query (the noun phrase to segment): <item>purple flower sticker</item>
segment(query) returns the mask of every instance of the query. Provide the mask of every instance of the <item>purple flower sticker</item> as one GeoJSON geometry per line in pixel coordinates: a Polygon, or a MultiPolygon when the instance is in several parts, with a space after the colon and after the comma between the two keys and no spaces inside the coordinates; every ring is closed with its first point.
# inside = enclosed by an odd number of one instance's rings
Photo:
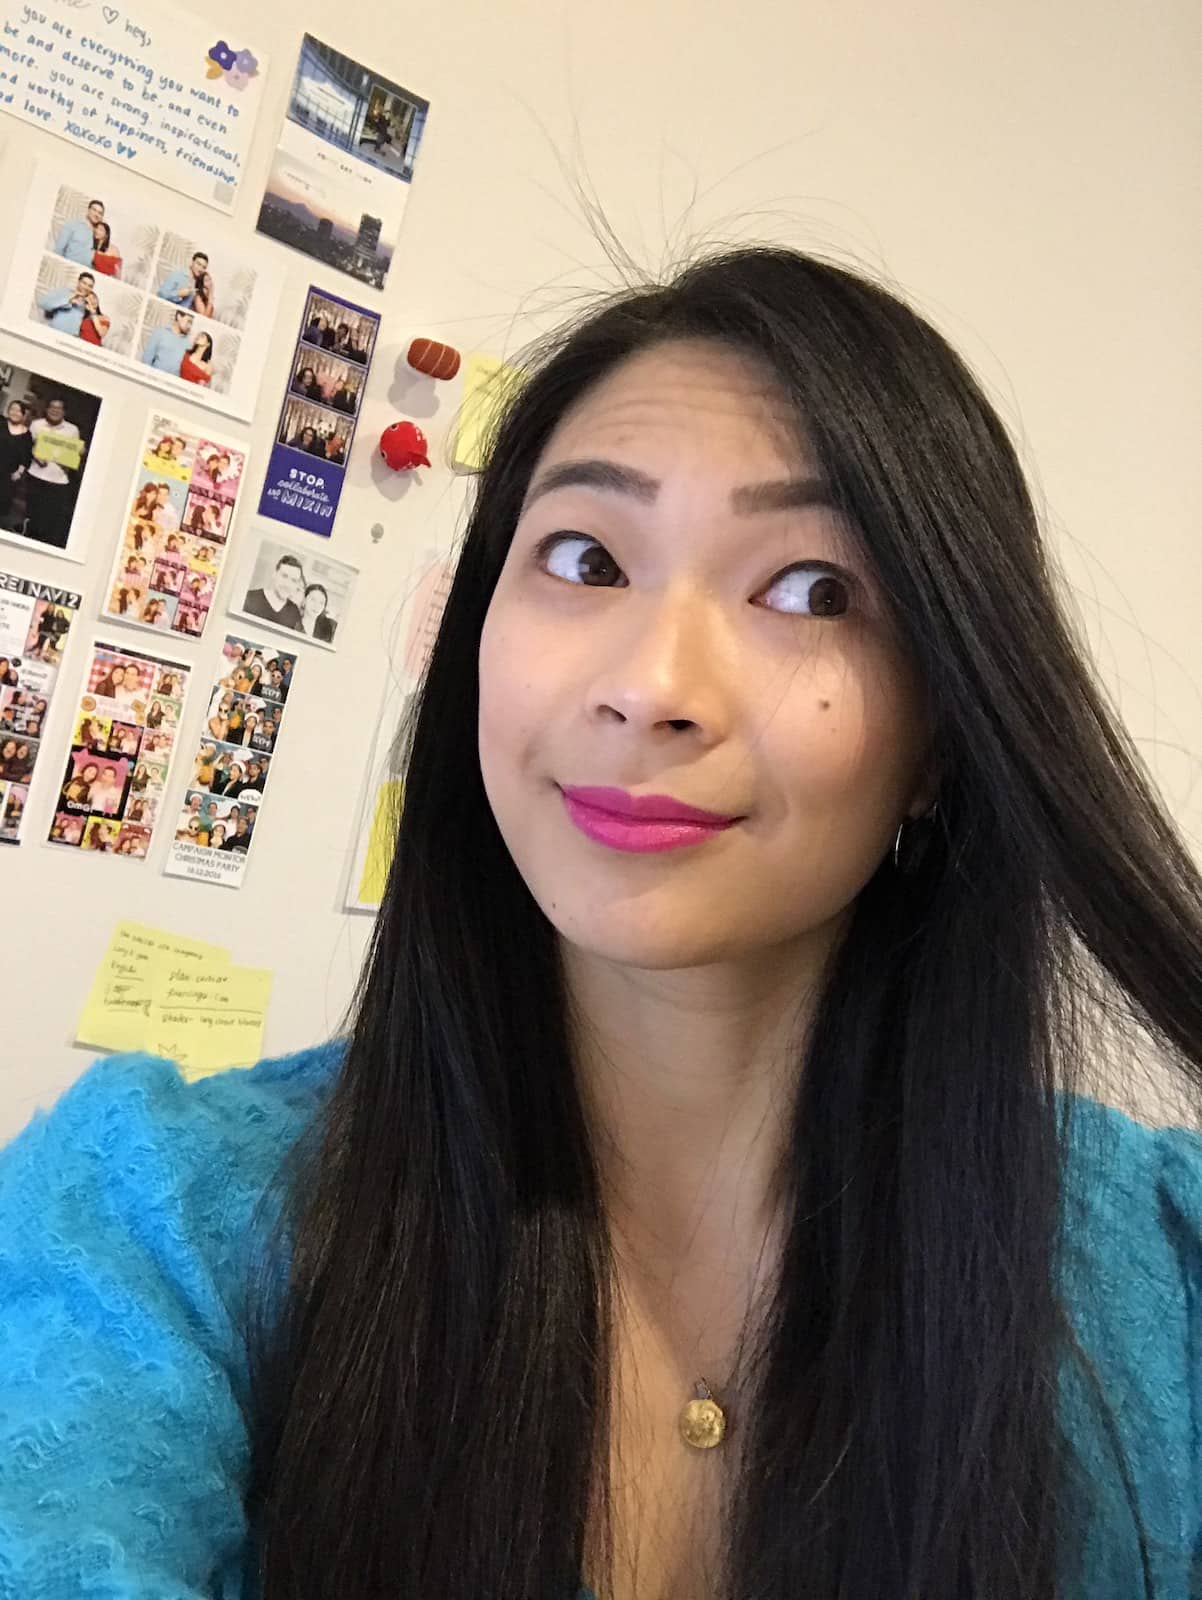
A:
{"type": "Polygon", "coordinates": [[[224,40],[220,40],[208,51],[208,58],[216,62],[223,70],[227,71],[234,66],[236,58],[235,53],[224,40]]]}

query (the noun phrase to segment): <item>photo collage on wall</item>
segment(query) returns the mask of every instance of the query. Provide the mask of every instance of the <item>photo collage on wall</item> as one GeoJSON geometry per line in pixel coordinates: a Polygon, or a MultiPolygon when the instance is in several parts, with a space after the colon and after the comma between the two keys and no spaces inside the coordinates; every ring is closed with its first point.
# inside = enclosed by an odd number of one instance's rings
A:
{"type": "Polygon", "coordinates": [[[14,226],[18,241],[0,308],[4,323],[15,333],[245,420],[250,420],[270,347],[282,278],[278,268],[264,260],[257,242],[243,240],[224,224],[162,198],[151,204],[141,190],[113,176],[88,189],[57,169],[36,166],[23,213],[14,226]]]}
{"type": "Polygon", "coordinates": [[[68,632],[81,604],[80,594],[0,571],[0,843],[19,844],[30,784],[39,755],[46,718],[52,701],[68,632]]]}
{"type": "Polygon", "coordinates": [[[212,606],[244,476],[246,458],[243,448],[152,411],[131,486],[123,534],[110,577],[102,614],[121,621],[197,639],[202,636],[212,606]]]}
{"type": "Polygon", "coordinates": [[[296,663],[295,654],[231,634],[225,638],[218,678],[211,690],[208,711],[165,870],[166,874],[240,887],[275,753],[296,663]]]}
{"type": "Polygon", "coordinates": [[[137,858],[146,857],[159,815],[184,704],[190,669],[186,664],[99,641],[94,644],[78,704],[70,751],[48,837],[48,843],[137,858]]]}

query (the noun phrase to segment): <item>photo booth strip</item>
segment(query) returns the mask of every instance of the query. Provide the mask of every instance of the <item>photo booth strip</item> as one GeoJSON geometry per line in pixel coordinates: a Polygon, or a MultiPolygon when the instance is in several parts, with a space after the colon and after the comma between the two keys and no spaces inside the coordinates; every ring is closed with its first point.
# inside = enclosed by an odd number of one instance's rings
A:
{"type": "Polygon", "coordinates": [[[235,888],[241,887],[261,812],[296,667],[296,654],[240,635],[226,635],[218,675],[210,691],[206,717],[165,868],[165,874],[235,888]]]}
{"type": "Polygon", "coordinates": [[[93,642],[77,705],[71,743],[47,838],[48,844],[90,852],[145,859],[160,818],[192,668],[184,662],[99,640],[93,642]]]}
{"type": "Polygon", "coordinates": [[[21,843],[30,785],[41,754],[47,717],[54,697],[68,635],[83,600],[79,593],[0,571],[0,845],[21,843]]]}
{"type": "Polygon", "coordinates": [[[320,289],[310,287],[290,363],[288,381],[259,503],[258,514],[326,537],[330,536],[346,476],[346,468],[378,336],[380,316],[320,289]]]}
{"type": "Polygon", "coordinates": [[[227,555],[229,537],[246,477],[246,446],[153,409],[139,448],[124,512],[123,527],[101,607],[102,615],[132,626],[192,638],[203,637],[227,555]]]}

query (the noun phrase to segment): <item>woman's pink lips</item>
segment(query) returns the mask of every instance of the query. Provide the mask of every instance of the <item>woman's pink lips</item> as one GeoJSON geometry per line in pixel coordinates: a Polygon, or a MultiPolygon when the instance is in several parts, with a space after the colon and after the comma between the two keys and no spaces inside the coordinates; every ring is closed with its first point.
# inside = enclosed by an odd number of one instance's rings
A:
{"type": "Polygon", "coordinates": [[[719,817],[662,797],[633,797],[620,790],[570,788],[561,788],[567,813],[574,825],[589,838],[608,847],[634,853],[652,853],[699,843],[723,831],[739,819],[719,817]],[[672,811],[677,814],[664,816],[630,814],[633,809],[672,811]],[[622,814],[597,803],[598,798],[623,806],[622,814]]]}

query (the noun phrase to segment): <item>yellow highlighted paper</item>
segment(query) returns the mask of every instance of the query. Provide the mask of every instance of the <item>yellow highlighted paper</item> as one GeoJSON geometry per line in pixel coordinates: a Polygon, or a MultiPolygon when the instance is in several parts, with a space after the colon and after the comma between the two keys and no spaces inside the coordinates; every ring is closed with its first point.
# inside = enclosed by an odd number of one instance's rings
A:
{"type": "Polygon", "coordinates": [[[271,981],[270,971],[235,967],[227,950],[135,923],[118,924],[91,988],[76,1030],[77,1042],[113,1050],[143,1050],[173,1058],[189,1080],[228,1067],[250,1064],[259,1058],[271,981]]]}
{"type": "Polygon", "coordinates": [[[483,465],[485,447],[497,416],[523,381],[524,375],[517,367],[480,353],[468,353],[464,361],[463,396],[451,452],[453,466],[461,470],[478,471],[483,465]]]}
{"type": "Polygon", "coordinates": [[[357,903],[367,906],[378,906],[382,900],[393,853],[397,823],[403,800],[403,779],[385,781],[377,789],[367,846],[357,893],[357,903]]]}

